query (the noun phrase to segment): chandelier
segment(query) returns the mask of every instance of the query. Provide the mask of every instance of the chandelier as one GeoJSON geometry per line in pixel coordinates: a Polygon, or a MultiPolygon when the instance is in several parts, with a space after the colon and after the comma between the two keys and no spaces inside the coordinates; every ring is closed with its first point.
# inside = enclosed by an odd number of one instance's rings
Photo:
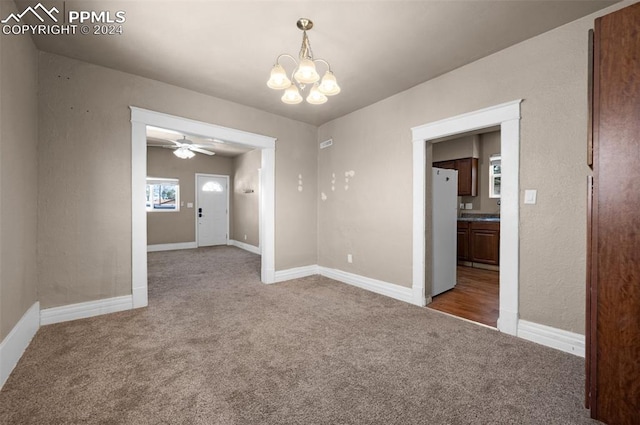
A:
{"type": "Polygon", "coordinates": [[[297,59],[288,54],[282,54],[277,57],[276,62],[271,71],[267,86],[276,90],[285,90],[281,100],[287,104],[299,104],[303,99],[300,92],[304,92],[307,85],[312,84],[306,99],[309,104],[322,104],[327,101],[327,97],[340,93],[340,88],[328,62],[322,59],[314,59],[307,33],[313,26],[313,21],[301,17],[297,22],[297,27],[303,31],[302,45],[297,59]],[[284,68],[280,63],[280,59],[285,57],[290,58],[296,64],[289,79],[284,68]],[[323,63],[327,69],[321,81],[316,68],[316,63],[323,63]]]}

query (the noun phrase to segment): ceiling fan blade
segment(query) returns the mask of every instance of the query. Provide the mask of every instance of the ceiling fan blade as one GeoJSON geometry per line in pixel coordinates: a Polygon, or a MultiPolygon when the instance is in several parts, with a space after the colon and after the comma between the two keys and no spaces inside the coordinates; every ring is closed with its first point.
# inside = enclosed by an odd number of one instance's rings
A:
{"type": "Polygon", "coordinates": [[[177,146],[172,146],[161,144],[147,144],[147,147],[157,147],[171,149],[176,149],[179,147],[177,146]]]}
{"type": "Polygon", "coordinates": [[[148,137],[147,140],[148,141],[147,145],[150,146],[164,146],[158,143],[159,142],[165,142],[170,143],[176,146],[177,147],[181,146],[181,142],[163,138],[152,137],[148,137]],[[154,142],[157,144],[150,144],[149,142],[154,143],[154,142]]]}
{"type": "Polygon", "coordinates": [[[210,156],[215,155],[215,153],[210,151],[209,151],[199,148],[191,146],[189,149],[195,152],[196,152],[208,155],[210,156]]]}

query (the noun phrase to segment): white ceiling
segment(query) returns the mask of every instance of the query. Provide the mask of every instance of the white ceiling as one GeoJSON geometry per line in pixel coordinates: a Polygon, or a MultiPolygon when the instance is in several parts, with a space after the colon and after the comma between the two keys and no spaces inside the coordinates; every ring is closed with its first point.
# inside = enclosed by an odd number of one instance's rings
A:
{"type": "MultiPolygon", "coordinates": [[[[39,49],[158,80],[316,125],[344,115],[507,47],[608,6],[616,1],[580,0],[526,1],[522,0],[502,1],[471,0],[427,1],[195,1],[187,0],[147,1],[66,0],[65,10],[126,11],[123,36],[85,36],[75,35],[35,36],[34,40],[39,49]],[[315,26],[308,34],[315,57],[328,59],[343,91],[323,105],[285,105],[280,100],[281,93],[268,89],[265,83],[275,59],[281,52],[298,56],[302,33],[295,27],[299,17],[311,18],[315,26]]],[[[38,1],[16,0],[19,10],[38,1]]],[[[64,7],[61,1],[41,0],[47,6],[64,7]]]]}
{"type": "MultiPolygon", "coordinates": [[[[184,138],[188,139],[191,144],[201,145],[205,149],[214,152],[217,156],[234,157],[250,151],[254,148],[247,148],[247,147],[216,139],[207,138],[202,136],[184,133],[172,130],[147,126],[147,146],[171,149],[175,149],[176,145],[171,141],[180,141],[184,138]]],[[[204,155],[197,152],[196,155],[204,155]]]]}

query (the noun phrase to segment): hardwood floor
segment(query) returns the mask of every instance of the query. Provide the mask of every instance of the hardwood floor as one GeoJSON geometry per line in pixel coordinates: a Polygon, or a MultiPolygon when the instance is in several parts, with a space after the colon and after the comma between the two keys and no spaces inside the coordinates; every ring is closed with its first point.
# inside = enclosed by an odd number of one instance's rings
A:
{"type": "Polygon", "coordinates": [[[432,303],[427,307],[490,326],[496,327],[499,313],[499,272],[468,267],[457,266],[457,284],[453,289],[434,297],[432,303]]]}

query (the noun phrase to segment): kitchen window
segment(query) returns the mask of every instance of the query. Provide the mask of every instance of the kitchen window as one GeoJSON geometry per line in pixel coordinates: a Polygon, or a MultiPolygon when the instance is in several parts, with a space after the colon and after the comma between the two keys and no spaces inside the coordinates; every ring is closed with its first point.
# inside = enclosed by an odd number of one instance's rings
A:
{"type": "Polygon", "coordinates": [[[489,182],[489,198],[501,198],[501,155],[490,155],[489,182]]]}

